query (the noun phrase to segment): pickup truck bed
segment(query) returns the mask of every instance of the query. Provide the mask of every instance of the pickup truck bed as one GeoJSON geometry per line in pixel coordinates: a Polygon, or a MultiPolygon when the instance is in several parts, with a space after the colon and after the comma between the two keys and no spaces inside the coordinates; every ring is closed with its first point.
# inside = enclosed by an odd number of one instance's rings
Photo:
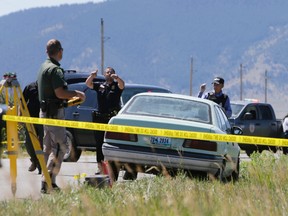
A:
{"type": "MultiPolygon", "coordinates": [[[[275,114],[273,107],[267,103],[258,103],[252,102],[240,101],[238,102],[231,102],[232,111],[232,115],[229,119],[231,126],[239,126],[243,131],[243,135],[250,136],[255,136],[277,138],[282,138],[283,135],[282,120],[277,120],[275,114]]],[[[276,152],[279,148],[274,146],[258,145],[252,143],[250,144],[243,144],[239,143],[240,148],[245,151],[249,157],[255,150],[261,152],[264,150],[270,150],[276,152]]]]}

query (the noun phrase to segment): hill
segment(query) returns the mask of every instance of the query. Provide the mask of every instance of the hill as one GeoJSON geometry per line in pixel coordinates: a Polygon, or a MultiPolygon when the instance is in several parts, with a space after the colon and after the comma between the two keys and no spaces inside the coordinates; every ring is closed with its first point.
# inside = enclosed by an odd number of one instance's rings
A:
{"type": "Polygon", "coordinates": [[[76,69],[80,71],[90,71],[101,67],[101,30],[100,19],[104,18],[105,46],[105,66],[113,66],[120,75],[129,83],[135,83],[139,82],[164,86],[177,93],[189,94],[190,84],[190,64],[193,57],[193,95],[196,95],[200,84],[205,82],[210,83],[214,76],[218,75],[224,77],[226,81],[224,89],[233,100],[238,100],[240,96],[240,64],[242,64],[243,86],[243,98],[257,98],[264,102],[267,94],[267,101],[275,107],[278,117],[282,117],[287,112],[283,102],[288,100],[286,83],[287,69],[287,42],[288,28],[287,21],[288,15],[286,11],[288,2],[284,0],[265,1],[257,0],[241,0],[237,1],[225,0],[180,0],[112,0],[97,4],[90,3],[86,4],[64,5],[58,7],[48,7],[25,10],[0,17],[1,32],[0,37],[0,50],[2,55],[0,69],[2,73],[15,71],[22,86],[35,79],[40,65],[46,57],[45,52],[45,44],[51,38],[57,38],[62,42],[64,49],[64,57],[61,65],[66,69],[76,69]],[[265,79],[265,70],[268,75],[265,79]]]}

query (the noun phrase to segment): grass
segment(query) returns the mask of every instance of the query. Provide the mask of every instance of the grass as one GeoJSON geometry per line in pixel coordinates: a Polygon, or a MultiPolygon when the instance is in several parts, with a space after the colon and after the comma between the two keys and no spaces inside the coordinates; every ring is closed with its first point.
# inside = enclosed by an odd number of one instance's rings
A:
{"type": "Polygon", "coordinates": [[[66,215],[134,215],[163,215],[167,216],[182,215],[224,215],[287,215],[288,204],[287,200],[288,196],[288,157],[280,154],[276,156],[268,151],[261,154],[253,154],[251,161],[242,162],[240,168],[240,177],[238,182],[224,184],[218,181],[206,181],[195,179],[190,179],[181,174],[174,178],[166,176],[151,178],[146,178],[135,181],[119,182],[115,183],[112,188],[99,189],[82,184],[77,188],[67,188],[60,192],[44,196],[40,199],[36,200],[28,199],[4,201],[0,202],[0,215],[66,215]]]}

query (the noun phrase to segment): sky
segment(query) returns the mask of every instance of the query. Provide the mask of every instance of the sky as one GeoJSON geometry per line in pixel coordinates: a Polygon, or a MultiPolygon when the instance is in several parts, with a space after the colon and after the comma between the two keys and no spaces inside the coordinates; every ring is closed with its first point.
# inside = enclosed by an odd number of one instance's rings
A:
{"type": "Polygon", "coordinates": [[[6,15],[10,13],[15,12],[22,10],[40,7],[59,6],[59,5],[64,4],[78,4],[91,2],[96,3],[102,2],[107,0],[0,0],[0,16],[6,15]]]}

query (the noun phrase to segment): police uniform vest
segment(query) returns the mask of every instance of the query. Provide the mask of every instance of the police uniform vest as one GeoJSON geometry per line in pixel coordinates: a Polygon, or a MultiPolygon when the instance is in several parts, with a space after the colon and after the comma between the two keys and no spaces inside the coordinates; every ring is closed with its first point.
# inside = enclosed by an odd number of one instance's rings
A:
{"type": "Polygon", "coordinates": [[[209,92],[208,95],[207,99],[211,100],[223,107],[224,107],[227,99],[227,95],[225,94],[220,95],[222,96],[216,97],[216,96],[214,92],[209,92]]]}

